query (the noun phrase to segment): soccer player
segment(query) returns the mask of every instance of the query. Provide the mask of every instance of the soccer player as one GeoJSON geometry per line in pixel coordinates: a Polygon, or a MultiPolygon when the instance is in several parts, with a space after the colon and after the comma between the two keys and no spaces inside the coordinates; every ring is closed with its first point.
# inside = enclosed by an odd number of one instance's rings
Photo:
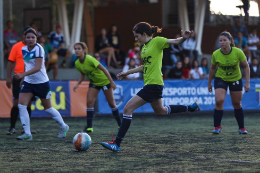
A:
{"type": "Polygon", "coordinates": [[[124,109],[122,124],[120,128],[115,141],[112,138],[112,142],[107,143],[102,141],[102,146],[108,149],[116,152],[120,151],[120,144],[124,137],[127,131],[130,126],[132,118],[132,114],[134,110],[148,102],[150,103],[153,109],[158,116],[161,116],[174,113],[186,112],[188,111],[192,112],[200,110],[196,102],[189,106],[185,105],[171,105],[164,107],[162,103],[162,98],[163,84],[163,77],[161,71],[162,65],[163,49],[168,47],[172,44],[180,44],[184,42],[190,36],[193,31],[189,31],[181,32],[182,37],[175,39],[168,39],[161,37],[157,37],[153,38],[153,33],[160,33],[162,29],[161,29],[156,26],[152,26],[148,23],[144,22],[140,22],[134,26],[133,31],[135,41],[139,41],[142,45],[141,50],[141,56],[143,63],[143,65],[125,72],[120,72],[117,76],[119,80],[128,75],[134,73],[139,72],[143,72],[144,83],[144,87],[134,96],[128,102],[125,106],[124,109]]]}
{"type": "MultiPolygon", "coordinates": [[[[10,90],[12,87],[13,101],[13,106],[11,110],[11,115],[10,117],[11,125],[9,129],[6,134],[9,135],[15,134],[16,132],[15,127],[17,119],[19,114],[18,103],[20,87],[21,79],[17,80],[16,79],[11,77],[12,72],[14,64],[15,62],[15,66],[14,73],[20,73],[24,72],[24,64],[22,52],[22,47],[26,46],[25,45],[25,31],[31,27],[29,27],[28,26],[24,28],[22,32],[23,36],[23,40],[15,44],[12,48],[8,59],[7,70],[7,78],[6,85],[10,90]]],[[[30,117],[31,117],[31,102],[29,102],[27,109],[28,112],[30,117]]],[[[32,131],[32,133],[37,133],[34,131],[32,131]]],[[[34,97],[32,100],[35,99],[34,97]]]]}
{"type": "Polygon", "coordinates": [[[217,70],[215,77],[214,83],[215,93],[215,98],[216,102],[214,112],[214,125],[215,129],[213,130],[213,134],[218,134],[222,131],[221,122],[223,115],[223,106],[228,87],[229,87],[232,103],[234,108],[234,112],[239,128],[239,134],[248,134],[244,126],[244,116],[242,107],[241,103],[242,97],[242,90],[243,86],[242,79],[242,75],[240,69],[240,62],[245,69],[245,76],[246,82],[244,88],[247,93],[250,89],[250,72],[248,63],[246,57],[241,49],[234,47],[233,38],[229,32],[222,32],[220,35],[219,40],[221,47],[214,52],[212,56],[211,65],[208,82],[208,88],[209,92],[212,92],[212,87],[211,82],[216,70],[217,70]]]}
{"type": "Polygon", "coordinates": [[[45,54],[44,50],[41,45],[37,43],[37,34],[35,30],[30,28],[25,31],[25,37],[26,45],[22,49],[23,57],[25,65],[25,72],[21,73],[15,73],[14,78],[18,80],[20,79],[24,79],[20,92],[19,97],[19,102],[18,106],[20,113],[20,119],[25,132],[23,135],[17,137],[17,140],[32,140],[32,137],[30,129],[30,122],[28,113],[27,106],[33,96],[37,96],[40,98],[45,111],[50,114],[57,123],[59,123],[61,129],[59,135],[58,133],[58,138],[66,137],[66,134],[69,129],[69,125],[65,124],[60,114],[57,110],[52,107],[51,100],[51,90],[48,76],[47,75],[44,62],[45,54]]]}
{"type": "Polygon", "coordinates": [[[76,86],[73,88],[74,92],[76,92],[76,90],[81,83],[84,79],[86,75],[90,82],[88,91],[87,96],[87,125],[84,129],[83,131],[87,133],[89,133],[93,132],[93,128],[92,123],[94,112],[94,104],[100,90],[104,90],[103,91],[106,97],[108,103],[117,122],[119,128],[121,124],[121,119],[119,113],[118,107],[117,107],[114,99],[113,90],[116,89],[116,85],[112,79],[109,73],[103,65],[93,57],[87,54],[88,52],[87,53],[88,48],[84,42],[79,42],[74,44],[74,47],[75,53],[78,58],[75,63],[75,64],[77,71],[80,71],[81,75],[76,86]]]}

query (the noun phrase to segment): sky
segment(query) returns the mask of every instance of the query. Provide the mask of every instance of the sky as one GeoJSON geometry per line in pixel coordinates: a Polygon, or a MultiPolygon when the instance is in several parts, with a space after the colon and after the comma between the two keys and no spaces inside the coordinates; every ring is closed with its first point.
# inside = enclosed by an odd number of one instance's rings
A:
{"type": "MultiPolygon", "coordinates": [[[[211,1],[210,6],[210,10],[217,14],[220,12],[224,15],[240,15],[241,13],[240,9],[235,6],[242,5],[243,5],[241,1],[242,0],[209,0],[211,1]]],[[[253,1],[250,1],[250,5],[249,14],[251,16],[259,16],[258,7],[257,3],[253,1]]],[[[244,12],[242,9],[242,13],[244,16],[244,12]]]]}

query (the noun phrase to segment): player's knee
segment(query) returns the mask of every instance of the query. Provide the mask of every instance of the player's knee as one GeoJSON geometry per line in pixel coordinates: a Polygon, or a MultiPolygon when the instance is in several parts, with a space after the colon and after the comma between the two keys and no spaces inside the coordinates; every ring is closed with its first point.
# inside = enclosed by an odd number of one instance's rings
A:
{"type": "Polygon", "coordinates": [[[124,108],[124,112],[123,110],[124,114],[132,114],[133,110],[131,109],[132,108],[126,105],[124,108]]]}
{"type": "Polygon", "coordinates": [[[222,106],[224,103],[224,99],[218,99],[217,97],[216,102],[217,107],[218,106],[222,106]]]}
{"type": "Polygon", "coordinates": [[[237,109],[241,108],[241,102],[234,102],[232,103],[234,108],[237,109]]]}

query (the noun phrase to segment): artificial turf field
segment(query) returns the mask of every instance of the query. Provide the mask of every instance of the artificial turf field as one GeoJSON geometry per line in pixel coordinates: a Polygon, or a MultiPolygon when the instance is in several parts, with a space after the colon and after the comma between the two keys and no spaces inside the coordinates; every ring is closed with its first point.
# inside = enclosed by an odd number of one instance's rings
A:
{"type": "MultiPolygon", "coordinates": [[[[245,112],[245,124],[249,134],[245,135],[239,135],[237,124],[232,112],[224,112],[222,124],[223,129],[221,135],[214,135],[211,133],[213,129],[213,123],[212,112],[206,113],[180,114],[158,117],[154,115],[134,115],[131,126],[124,140],[121,145],[121,151],[117,153],[112,152],[102,147],[99,143],[111,141],[111,135],[116,136],[117,127],[116,122],[112,116],[96,116],[93,123],[95,132],[90,134],[92,141],[92,145],[87,152],[76,152],[72,144],[72,140],[74,135],[82,130],[85,125],[85,118],[65,118],[65,122],[71,127],[65,139],[58,139],[59,126],[50,118],[32,118],[31,123],[31,129],[37,131],[37,134],[33,135],[33,141],[18,141],[15,139],[18,134],[9,136],[5,134],[9,126],[9,119],[0,119],[0,172],[260,172],[260,112],[245,112]]],[[[17,130],[20,134],[20,121],[17,121],[17,130]]]]}

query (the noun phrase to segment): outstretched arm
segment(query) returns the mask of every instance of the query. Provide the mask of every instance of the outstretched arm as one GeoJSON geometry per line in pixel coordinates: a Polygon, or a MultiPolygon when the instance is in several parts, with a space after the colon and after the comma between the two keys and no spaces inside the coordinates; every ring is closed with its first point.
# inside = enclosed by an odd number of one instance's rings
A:
{"type": "Polygon", "coordinates": [[[182,31],[181,29],[181,35],[182,37],[175,39],[169,39],[167,43],[169,44],[173,44],[177,45],[182,44],[185,40],[189,38],[190,36],[194,31],[182,31]]]}
{"type": "Polygon", "coordinates": [[[139,72],[143,72],[143,65],[142,65],[138,67],[127,71],[125,72],[121,72],[117,74],[118,81],[119,80],[120,80],[124,77],[130,74],[136,73],[139,72]]]}

